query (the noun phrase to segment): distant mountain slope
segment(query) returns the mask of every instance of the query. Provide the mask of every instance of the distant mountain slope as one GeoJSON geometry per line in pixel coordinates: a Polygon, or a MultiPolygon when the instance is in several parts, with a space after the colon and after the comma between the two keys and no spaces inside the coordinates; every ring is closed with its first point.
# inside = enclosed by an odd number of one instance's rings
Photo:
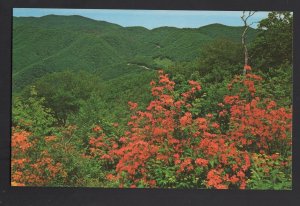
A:
{"type": "MultiPolygon", "coordinates": [[[[151,30],[141,27],[124,27],[103,21],[98,21],[79,16],[63,16],[50,15],[39,18],[29,17],[13,17],[13,89],[18,90],[23,88],[37,79],[49,73],[57,71],[62,71],[66,69],[77,70],[86,70],[94,73],[100,76],[103,80],[107,80],[141,70],[148,72],[146,68],[156,69],[158,62],[157,58],[165,58],[168,63],[193,60],[194,58],[198,57],[201,50],[207,43],[219,38],[225,38],[239,43],[243,27],[231,27],[219,24],[215,24],[195,29],[182,29],[170,27],[162,27],[151,30]]],[[[248,35],[250,40],[254,38],[256,34],[255,29],[250,29],[248,35]]]]}

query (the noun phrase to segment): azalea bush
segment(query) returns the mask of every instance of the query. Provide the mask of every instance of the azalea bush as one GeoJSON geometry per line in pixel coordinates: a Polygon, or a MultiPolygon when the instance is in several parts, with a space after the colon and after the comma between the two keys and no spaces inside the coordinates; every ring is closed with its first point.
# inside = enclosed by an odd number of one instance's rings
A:
{"type": "Polygon", "coordinates": [[[85,186],[101,185],[103,177],[101,170],[101,166],[97,160],[89,158],[83,154],[82,143],[74,133],[79,129],[74,125],[70,125],[63,127],[57,127],[55,120],[51,113],[51,110],[43,106],[44,98],[38,98],[34,87],[31,92],[31,96],[26,102],[22,99],[14,99],[12,136],[11,147],[11,182],[13,186],[78,186],[87,185],[85,186]]]}
{"type": "Polygon", "coordinates": [[[128,122],[129,129],[120,139],[106,138],[103,133],[97,139],[92,138],[90,142],[93,151],[98,151],[99,158],[108,162],[106,164],[115,165],[115,169],[107,177],[113,181],[117,181],[120,187],[142,187],[195,188],[215,188],[219,189],[236,188],[247,189],[247,181],[252,178],[254,170],[252,166],[254,154],[272,155],[277,154],[283,158],[290,157],[291,153],[291,111],[284,108],[278,108],[275,101],[267,99],[260,99],[256,94],[256,85],[262,81],[261,77],[250,73],[245,76],[236,76],[228,86],[230,95],[226,95],[223,102],[219,103],[220,110],[217,116],[210,114],[199,116],[193,113],[193,101],[201,96],[201,85],[195,81],[189,81],[189,88],[185,91],[174,91],[175,83],[169,79],[168,75],[160,71],[159,82],[151,82],[154,100],[150,102],[147,108],[143,111],[137,110],[137,103],[128,102],[132,112],[131,121],[128,122]]]}
{"type": "Polygon", "coordinates": [[[201,112],[199,107],[205,96],[201,83],[192,79],[178,86],[164,71],[159,71],[158,81],[150,81],[152,100],[143,110],[136,102],[128,102],[131,114],[125,130],[121,129],[118,123],[95,124],[91,125],[90,132],[86,134],[88,138],[80,140],[76,133],[78,126],[72,125],[51,131],[48,135],[30,128],[35,126],[21,127],[16,124],[13,129],[12,142],[12,185],[60,185],[143,188],[198,188],[221,189],[291,189],[291,144],[292,115],[291,108],[278,106],[275,101],[257,92],[264,86],[262,77],[251,73],[251,66],[246,66],[248,74],[235,76],[227,86],[227,93],[221,102],[214,106],[217,110],[212,113],[201,112]]]}
{"type": "MultiPolygon", "coordinates": [[[[40,151],[36,148],[39,143],[35,140],[30,132],[25,131],[18,128],[13,128],[12,133],[12,158],[11,165],[12,175],[11,180],[13,186],[42,186],[46,185],[50,186],[54,184],[62,181],[66,175],[62,163],[57,160],[54,160],[50,153],[46,150],[40,151]]],[[[54,136],[45,137],[44,141],[48,143],[55,141],[56,137],[54,136]]]]}

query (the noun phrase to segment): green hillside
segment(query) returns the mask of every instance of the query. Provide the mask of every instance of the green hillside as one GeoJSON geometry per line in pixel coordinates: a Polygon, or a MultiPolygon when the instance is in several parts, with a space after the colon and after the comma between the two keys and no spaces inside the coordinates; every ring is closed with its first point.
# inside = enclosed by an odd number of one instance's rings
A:
{"type": "MultiPolygon", "coordinates": [[[[63,123],[74,120],[84,123],[90,122],[86,118],[93,115],[79,116],[90,110],[92,105],[93,113],[98,115],[94,116],[93,122],[103,118],[110,121],[127,122],[127,101],[138,101],[142,107],[150,101],[149,82],[154,79],[156,74],[155,70],[162,68],[174,74],[183,74],[187,76],[197,70],[199,66],[197,61],[204,51],[214,42],[218,45],[218,41],[232,42],[240,47],[240,40],[243,27],[231,27],[219,24],[214,24],[199,28],[193,29],[186,28],[182,29],[171,27],[162,27],[150,30],[142,27],[124,27],[103,21],[98,21],[79,16],[63,16],[50,15],[39,18],[27,17],[13,17],[13,92],[14,96],[22,95],[27,98],[33,85],[36,89],[38,94],[46,99],[45,106],[53,110],[57,119],[63,123]],[[80,87],[75,86],[79,81],[80,87]],[[190,66],[181,66],[186,64],[190,66]]],[[[257,32],[253,29],[249,29],[249,40],[254,39],[257,32]]],[[[237,61],[243,60],[241,56],[237,61]]],[[[232,58],[236,57],[234,53],[232,58]]]]}
{"type": "MultiPolygon", "coordinates": [[[[121,76],[139,70],[146,70],[141,66],[146,66],[153,69],[172,65],[177,62],[190,61],[198,57],[203,47],[213,40],[222,38],[231,40],[235,42],[239,42],[243,27],[231,27],[218,24],[210,25],[196,29],[182,29],[170,27],[162,27],[151,30],[141,27],[124,27],[103,21],[98,21],[79,16],[63,16],[50,15],[39,18],[27,17],[13,17],[13,90],[18,91],[32,83],[37,79],[49,73],[70,69],[75,71],[84,70],[98,74],[100,78],[107,80],[121,76]]],[[[257,33],[252,28],[249,32],[249,40],[253,39],[257,33]]]]}

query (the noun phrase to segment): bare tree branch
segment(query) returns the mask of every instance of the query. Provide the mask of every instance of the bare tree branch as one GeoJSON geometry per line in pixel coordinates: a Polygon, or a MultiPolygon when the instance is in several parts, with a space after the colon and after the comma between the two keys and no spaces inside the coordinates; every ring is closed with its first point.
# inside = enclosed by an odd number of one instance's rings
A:
{"type": "Polygon", "coordinates": [[[242,34],[242,44],[244,48],[244,64],[245,66],[243,72],[244,76],[246,73],[247,72],[245,67],[248,66],[249,57],[248,52],[246,38],[247,37],[246,35],[248,30],[250,26],[254,24],[255,22],[250,23],[250,24],[247,22],[249,18],[255,14],[257,12],[255,11],[249,11],[248,13],[245,11],[243,11],[241,18],[244,24],[244,30],[242,34]]]}

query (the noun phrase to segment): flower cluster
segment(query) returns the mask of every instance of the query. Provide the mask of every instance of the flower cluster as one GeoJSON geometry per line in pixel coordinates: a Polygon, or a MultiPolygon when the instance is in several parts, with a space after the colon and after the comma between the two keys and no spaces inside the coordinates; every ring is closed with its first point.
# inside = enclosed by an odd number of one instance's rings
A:
{"type": "MultiPolygon", "coordinates": [[[[12,173],[11,178],[11,186],[24,186],[28,185],[33,186],[40,186],[49,185],[49,183],[59,175],[62,176],[66,176],[66,172],[64,171],[62,163],[56,162],[47,150],[40,150],[37,144],[37,141],[32,138],[32,134],[28,132],[22,130],[18,128],[12,128],[12,152],[11,169],[12,173]]],[[[57,138],[54,136],[47,136],[44,140],[49,144],[57,138]]]]}
{"type": "Polygon", "coordinates": [[[137,104],[129,102],[132,113],[131,119],[128,123],[129,129],[125,134],[116,141],[108,138],[103,134],[96,138],[92,137],[90,140],[91,150],[101,158],[115,163],[115,175],[109,174],[108,178],[119,182],[121,187],[134,187],[138,186],[159,187],[201,187],[221,189],[236,188],[245,189],[250,175],[253,154],[257,152],[269,154],[274,151],[281,152],[290,148],[291,144],[290,134],[291,130],[291,113],[283,108],[277,108],[275,101],[261,100],[256,95],[255,83],[261,81],[261,77],[253,74],[248,74],[244,77],[237,77],[227,86],[231,91],[236,85],[240,87],[235,94],[224,96],[224,102],[218,104],[221,109],[219,116],[229,116],[229,130],[221,132],[220,123],[214,115],[198,116],[193,114],[190,109],[193,105],[189,104],[202,88],[197,81],[189,81],[189,89],[179,94],[174,89],[176,83],[160,70],[158,82],[151,81],[153,99],[144,111],[136,111],[137,104]],[[161,168],[171,172],[165,175],[161,168]]]}

